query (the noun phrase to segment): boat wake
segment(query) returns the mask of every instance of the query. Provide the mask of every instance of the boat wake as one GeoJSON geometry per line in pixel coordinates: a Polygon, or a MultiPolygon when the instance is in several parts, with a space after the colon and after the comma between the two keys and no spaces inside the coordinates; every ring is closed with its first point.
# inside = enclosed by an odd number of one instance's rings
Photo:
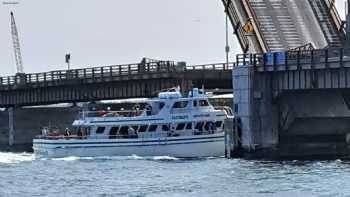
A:
{"type": "Polygon", "coordinates": [[[28,153],[16,153],[4,152],[0,152],[0,164],[14,164],[24,162],[33,161],[35,159],[34,154],[28,153]]]}
{"type": "Polygon", "coordinates": [[[40,160],[42,161],[46,160],[57,161],[91,161],[91,160],[95,161],[116,160],[135,160],[156,161],[163,161],[167,162],[176,161],[197,160],[210,159],[214,159],[213,157],[203,158],[180,158],[169,156],[140,156],[136,155],[126,156],[110,156],[88,157],[81,157],[73,156],[58,158],[53,158],[35,157],[35,155],[31,153],[16,153],[4,152],[0,152],[0,164],[15,164],[23,162],[27,162],[36,160],[40,160]]]}

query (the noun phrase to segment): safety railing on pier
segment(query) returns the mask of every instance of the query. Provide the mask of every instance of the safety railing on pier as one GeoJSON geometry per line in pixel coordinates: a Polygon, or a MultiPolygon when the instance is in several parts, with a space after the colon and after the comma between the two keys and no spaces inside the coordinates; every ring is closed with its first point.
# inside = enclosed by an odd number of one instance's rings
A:
{"type": "Polygon", "coordinates": [[[305,50],[295,51],[277,52],[273,52],[262,54],[241,54],[237,55],[235,65],[240,66],[252,66],[256,68],[260,71],[274,71],[292,69],[301,69],[305,68],[309,69],[316,68],[325,68],[340,67],[348,65],[350,66],[350,49],[338,48],[328,48],[326,49],[305,50]]]}
{"type": "Polygon", "coordinates": [[[99,67],[95,67],[78,69],[64,70],[59,70],[47,72],[40,73],[22,74],[21,73],[13,76],[0,77],[0,86],[24,85],[29,84],[35,84],[53,82],[57,82],[73,80],[100,79],[117,77],[122,76],[135,75],[151,73],[168,72],[166,73],[175,72],[181,72],[195,70],[217,70],[222,71],[227,70],[231,70],[233,66],[233,63],[226,64],[224,63],[208,64],[202,65],[188,66],[184,63],[176,63],[172,61],[161,61],[159,62],[153,62],[137,64],[115,65],[111,66],[99,67]]]}

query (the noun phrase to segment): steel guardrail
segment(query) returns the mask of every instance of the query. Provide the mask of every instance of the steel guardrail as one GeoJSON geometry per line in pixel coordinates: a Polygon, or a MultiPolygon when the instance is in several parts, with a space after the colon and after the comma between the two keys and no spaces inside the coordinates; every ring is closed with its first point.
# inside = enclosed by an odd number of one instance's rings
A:
{"type": "Polygon", "coordinates": [[[251,66],[257,69],[255,71],[281,71],[285,70],[306,69],[336,68],[347,66],[350,66],[350,49],[338,48],[328,48],[324,49],[303,50],[295,51],[277,52],[250,54],[240,54],[236,56],[236,61],[235,66],[251,66]]]}

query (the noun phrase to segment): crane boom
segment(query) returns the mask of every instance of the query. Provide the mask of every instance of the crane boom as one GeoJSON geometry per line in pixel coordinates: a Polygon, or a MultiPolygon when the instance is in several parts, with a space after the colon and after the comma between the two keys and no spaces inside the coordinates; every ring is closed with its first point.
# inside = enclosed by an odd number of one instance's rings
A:
{"type": "Polygon", "coordinates": [[[23,73],[23,64],[21,54],[19,38],[17,29],[14,17],[13,12],[11,12],[11,31],[13,43],[15,57],[16,63],[17,73],[23,73]]]}

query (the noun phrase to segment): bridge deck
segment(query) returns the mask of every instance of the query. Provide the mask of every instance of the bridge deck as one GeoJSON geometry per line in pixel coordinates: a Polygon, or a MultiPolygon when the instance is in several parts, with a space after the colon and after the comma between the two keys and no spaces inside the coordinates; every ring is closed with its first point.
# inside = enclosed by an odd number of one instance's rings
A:
{"type": "Polygon", "coordinates": [[[0,107],[18,106],[39,105],[67,102],[89,101],[107,99],[138,97],[152,97],[160,90],[180,85],[182,88],[187,89],[191,86],[196,87],[202,87],[202,85],[209,89],[232,89],[231,73],[234,63],[224,64],[225,63],[188,66],[184,64],[176,64],[173,62],[163,61],[165,62],[155,62],[143,64],[131,64],[68,70],[50,71],[50,72],[26,74],[17,74],[16,76],[0,77],[0,107]]]}
{"type": "Polygon", "coordinates": [[[344,33],[341,24],[340,18],[336,9],[330,0],[244,0],[236,1],[222,0],[226,6],[229,2],[229,7],[228,11],[230,18],[243,49],[250,47],[249,52],[283,51],[293,49],[311,43],[314,48],[318,49],[326,47],[341,47],[341,43],[344,37],[344,33]],[[249,19],[252,23],[254,28],[254,33],[246,33],[242,32],[242,27],[249,19]]]}

